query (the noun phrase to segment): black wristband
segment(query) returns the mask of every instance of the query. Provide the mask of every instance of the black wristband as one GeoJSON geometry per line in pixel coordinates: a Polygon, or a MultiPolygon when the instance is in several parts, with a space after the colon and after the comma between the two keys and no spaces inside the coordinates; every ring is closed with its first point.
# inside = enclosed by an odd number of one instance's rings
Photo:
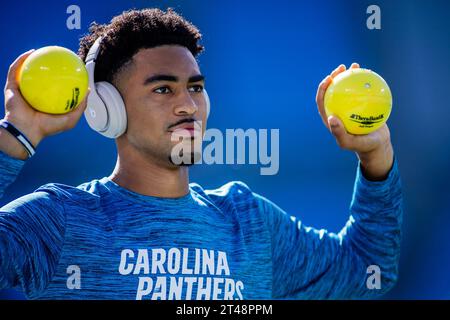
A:
{"type": "Polygon", "coordinates": [[[4,128],[10,133],[14,136],[15,136],[18,141],[23,145],[28,153],[29,157],[29,158],[35,154],[35,148],[26,136],[12,124],[6,120],[2,119],[1,121],[0,119],[0,126],[4,128]]]}

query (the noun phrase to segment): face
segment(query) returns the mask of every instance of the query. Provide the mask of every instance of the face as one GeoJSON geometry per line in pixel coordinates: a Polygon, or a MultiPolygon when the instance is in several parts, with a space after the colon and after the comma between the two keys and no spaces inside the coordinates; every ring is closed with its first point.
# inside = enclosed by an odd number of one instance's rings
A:
{"type": "Polygon", "coordinates": [[[180,146],[180,141],[190,144],[189,149],[194,150],[194,144],[200,143],[206,126],[206,101],[203,91],[204,79],[199,70],[198,64],[189,50],[185,47],[173,45],[166,45],[149,49],[142,49],[133,56],[131,63],[118,73],[114,81],[124,100],[127,114],[127,130],[117,141],[120,153],[121,147],[132,148],[146,157],[166,166],[175,166],[171,160],[171,153],[176,145],[180,146]],[[201,121],[201,129],[192,121],[201,121]],[[173,142],[175,136],[181,139],[173,142]]]}

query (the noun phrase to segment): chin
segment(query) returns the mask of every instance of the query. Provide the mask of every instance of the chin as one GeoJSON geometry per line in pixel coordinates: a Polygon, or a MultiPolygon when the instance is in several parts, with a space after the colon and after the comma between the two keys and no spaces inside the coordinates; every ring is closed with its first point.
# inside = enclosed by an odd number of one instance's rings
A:
{"type": "Polygon", "coordinates": [[[182,154],[181,154],[175,158],[172,157],[172,155],[169,155],[169,160],[172,165],[179,167],[186,167],[191,166],[200,161],[201,161],[201,153],[191,153],[186,155],[182,154]]]}

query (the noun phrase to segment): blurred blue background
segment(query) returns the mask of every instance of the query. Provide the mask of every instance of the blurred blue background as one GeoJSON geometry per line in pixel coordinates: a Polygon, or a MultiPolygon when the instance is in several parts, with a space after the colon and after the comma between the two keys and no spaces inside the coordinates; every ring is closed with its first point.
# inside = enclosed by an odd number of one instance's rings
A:
{"type": "MultiPolygon", "coordinates": [[[[158,7],[164,9],[171,5],[200,28],[206,50],[200,57],[200,68],[207,78],[207,87],[212,103],[212,113],[208,125],[223,130],[227,128],[280,128],[280,170],[276,176],[260,176],[258,165],[200,165],[193,168],[190,179],[208,188],[215,188],[230,180],[243,180],[255,191],[271,199],[289,213],[302,219],[305,224],[338,232],[347,220],[357,162],[354,153],[341,150],[323,125],[317,111],[314,99],[318,83],[341,62],[348,66],[354,61],[381,74],[389,84],[394,98],[393,112],[388,122],[404,185],[405,209],[400,276],[397,286],[384,298],[391,299],[450,299],[450,210],[449,195],[450,131],[448,127],[450,116],[449,92],[450,56],[450,1],[422,1],[400,0],[373,1],[235,1],[37,1],[3,2],[0,23],[3,47],[0,51],[0,73],[5,80],[9,64],[21,53],[29,49],[50,45],[64,46],[76,51],[79,37],[86,33],[91,21],[106,23],[113,16],[131,8],[158,7]],[[67,6],[77,4],[81,10],[81,30],[70,30],[66,28],[67,6]],[[369,30],[366,26],[367,6],[377,4],[381,10],[381,30],[369,30]]],[[[83,117],[75,129],[44,140],[33,158],[29,160],[18,178],[0,201],[2,205],[48,182],[58,182],[73,185],[111,174],[116,158],[115,143],[91,131],[83,117]]],[[[0,291],[0,298],[23,298],[22,294],[11,290],[0,291]]]]}

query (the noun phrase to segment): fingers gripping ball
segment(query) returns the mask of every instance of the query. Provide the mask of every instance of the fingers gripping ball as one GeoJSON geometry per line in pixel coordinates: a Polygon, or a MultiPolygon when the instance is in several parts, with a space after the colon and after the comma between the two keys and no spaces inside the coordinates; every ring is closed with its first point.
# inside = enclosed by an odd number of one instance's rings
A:
{"type": "Polygon", "coordinates": [[[37,50],[27,57],[19,71],[18,78],[20,91],[27,102],[35,109],[42,112],[53,114],[63,114],[69,112],[77,107],[84,98],[87,92],[88,86],[88,75],[84,63],[75,53],[68,49],[57,46],[48,46],[37,50]]]}
{"type": "Polygon", "coordinates": [[[390,89],[384,79],[376,73],[368,69],[354,68],[345,71],[337,75],[332,81],[326,91],[324,101],[325,110],[327,117],[334,115],[341,119],[347,131],[352,134],[360,135],[367,134],[380,128],[388,119],[392,108],[392,97],[390,89]]]}

